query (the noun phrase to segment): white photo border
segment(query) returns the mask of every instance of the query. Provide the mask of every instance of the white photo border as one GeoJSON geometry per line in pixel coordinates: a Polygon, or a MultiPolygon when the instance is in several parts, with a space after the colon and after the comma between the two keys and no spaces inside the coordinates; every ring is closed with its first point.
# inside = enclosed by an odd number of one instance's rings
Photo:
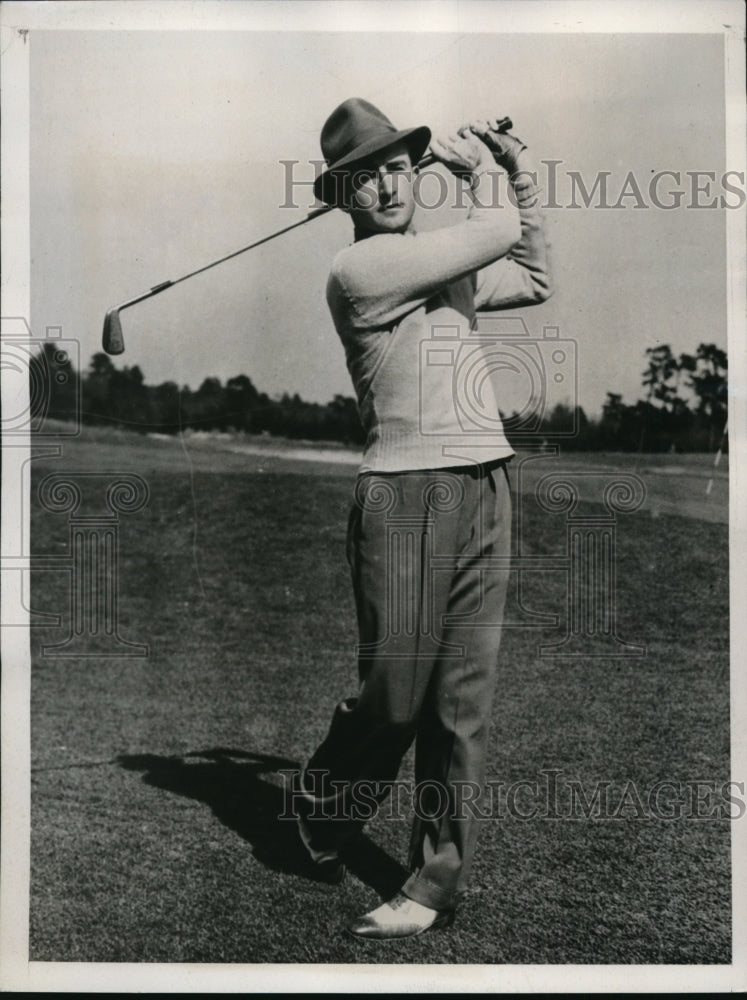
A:
{"type": "MultiPolygon", "coordinates": [[[[726,75],[726,160],[728,169],[745,172],[744,11],[740,2],[576,2],[521,0],[392,3],[373,0],[242,2],[160,2],[156,0],[39,3],[9,1],[0,8],[2,51],[2,316],[30,316],[29,132],[29,54],[35,30],[112,31],[387,31],[472,32],[551,33],[559,32],[720,34],[724,39],[726,75]]],[[[14,628],[2,635],[2,865],[0,876],[0,984],[5,991],[96,991],[234,992],[504,992],[729,991],[747,988],[747,903],[743,889],[747,882],[747,820],[732,826],[733,958],[731,966],[516,966],[276,965],[122,964],[29,962],[30,668],[28,630],[14,628]]],[[[747,607],[747,513],[743,499],[747,494],[747,338],[745,334],[745,211],[727,212],[728,266],[727,270],[730,436],[730,549],[732,777],[739,782],[747,776],[745,713],[747,681],[739,656],[747,646],[743,609],[747,607]]],[[[29,552],[28,503],[21,510],[20,497],[2,492],[2,553],[9,553],[9,536],[22,534],[22,551],[29,552]]],[[[27,446],[3,449],[3,483],[15,482],[30,454],[27,446]]],[[[26,607],[16,573],[3,573],[2,611],[26,607]]],[[[24,389],[3,373],[3,404],[16,406],[24,389]]]]}

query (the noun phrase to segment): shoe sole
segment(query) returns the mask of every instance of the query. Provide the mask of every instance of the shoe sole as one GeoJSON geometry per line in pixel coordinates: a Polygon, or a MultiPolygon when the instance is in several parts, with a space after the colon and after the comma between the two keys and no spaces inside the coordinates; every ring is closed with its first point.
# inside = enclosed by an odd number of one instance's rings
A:
{"type": "Polygon", "coordinates": [[[448,911],[441,914],[435,919],[433,923],[410,934],[388,936],[386,935],[378,936],[355,933],[350,927],[345,927],[345,933],[350,937],[358,941],[385,942],[389,942],[407,940],[414,937],[422,935],[433,930],[441,930],[445,929],[453,924],[455,919],[455,911],[448,911]]]}

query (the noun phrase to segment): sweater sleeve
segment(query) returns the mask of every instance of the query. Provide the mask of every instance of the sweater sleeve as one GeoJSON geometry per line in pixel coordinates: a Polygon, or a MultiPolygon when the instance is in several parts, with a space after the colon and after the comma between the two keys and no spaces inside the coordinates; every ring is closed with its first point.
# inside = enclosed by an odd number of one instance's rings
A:
{"type": "Polygon", "coordinates": [[[542,216],[538,204],[539,197],[536,186],[531,177],[528,160],[520,152],[511,181],[519,211],[521,226],[521,238],[505,257],[480,270],[477,275],[475,295],[475,307],[478,311],[536,304],[546,300],[552,295],[549,259],[549,245],[544,232],[542,216]]]}
{"type": "Polygon", "coordinates": [[[448,284],[489,264],[507,253],[522,237],[517,214],[509,206],[491,205],[493,170],[483,167],[477,170],[471,194],[472,202],[466,220],[456,225],[418,234],[379,234],[358,242],[340,253],[334,261],[326,294],[334,317],[344,308],[347,323],[358,329],[367,329],[391,324],[422,304],[448,284]]]}

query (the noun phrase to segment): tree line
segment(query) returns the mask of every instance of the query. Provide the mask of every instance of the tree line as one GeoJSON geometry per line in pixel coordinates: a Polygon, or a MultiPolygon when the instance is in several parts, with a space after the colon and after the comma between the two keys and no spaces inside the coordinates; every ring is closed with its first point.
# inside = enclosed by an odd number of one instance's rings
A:
{"type": "Polygon", "coordinates": [[[694,354],[682,353],[676,357],[668,344],[646,349],[647,366],[641,374],[643,396],[631,404],[624,404],[621,393],[607,392],[599,420],[587,420],[583,410],[559,404],[544,419],[541,432],[550,440],[561,440],[563,450],[600,450],[635,452],[710,452],[721,446],[726,450],[728,442],[726,431],[728,383],[728,362],[726,353],[714,344],[701,343],[694,354]],[[571,423],[577,431],[573,437],[559,437],[571,423]]]}
{"type": "Polygon", "coordinates": [[[54,345],[46,344],[35,360],[36,367],[43,370],[38,379],[49,387],[46,416],[63,420],[74,419],[78,405],[82,424],[107,425],[145,433],[176,434],[185,429],[264,433],[298,439],[337,441],[353,445],[362,444],[364,439],[354,399],[338,395],[325,405],[303,401],[298,394],[272,398],[258,390],[245,374],[229,378],[225,384],[215,377],[206,377],[197,390],[168,381],[155,386],[147,385],[139,365],[117,369],[106,353],[95,353],[83,374],[67,370],[64,384],[56,380],[60,369],[54,345]]]}
{"type": "MultiPolygon", "coordinates": [[[[145,433],[175,434],[184,429],[229,431],[358,445],[365,441],[354,398],[338,394],[327,404],[309,403],[296,394],[272,398],[257,389],[247,375],[237,375],[223,383],[216,377],[205,378],[197,390],[168,381],[155,386],[147,385],[139,365],[117,369],[107,353],[94,354],[85,373],[61,365],[55,346],[47,342],[32,360],[31,385],[44,388],[35,395],[35,405],[49,417],[61,420],[75,419],[78,411],[83,424],[108,425],[145,433]]],[[[599,419],[589,419],[580,406],[558,403],[532,428],[532,440],[560,441],[563,450],[659,451],[714,451],[723,441],[727,412],[727,355],[717,345],[701,343],[694,354],[674,355],[668,344],[646,349],[647,366],[642,373],[643,398],[625,405],[620,394],[608,392],[599,419]]],[[[504,415],[508,439],[519,445],[527,442],[526,429],[515,414],[504,415]]]]}

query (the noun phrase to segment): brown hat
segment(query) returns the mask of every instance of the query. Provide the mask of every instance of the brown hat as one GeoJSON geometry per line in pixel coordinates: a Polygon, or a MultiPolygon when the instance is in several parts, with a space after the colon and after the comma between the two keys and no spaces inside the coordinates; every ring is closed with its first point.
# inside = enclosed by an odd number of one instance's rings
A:
{"type": "Polygon", "coordinates": [[[321,149],[329,168],[316,178],[314,186],[316,197],[329,204],[335,205],[342,190],[342,177],[348,174],[353,166],[400,142],[407,142],[413,164],[418,164],[431,140],[431,130],[424,126],[399,131],[375,106],[362,99],[354,98],[345,101],[334,110],[325,123],[321,133],[321,149]]]}

